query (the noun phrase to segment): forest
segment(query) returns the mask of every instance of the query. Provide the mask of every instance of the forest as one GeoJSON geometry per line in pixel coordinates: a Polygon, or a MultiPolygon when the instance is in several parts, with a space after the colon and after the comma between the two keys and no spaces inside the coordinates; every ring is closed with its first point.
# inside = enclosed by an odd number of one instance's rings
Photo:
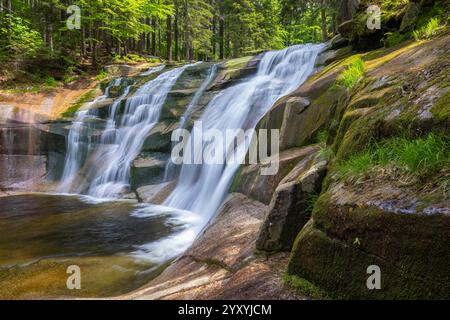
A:
{"type": "Polygon", "coordinates": [[[104,63],[124,59],[138,59],[138,55],[162,57],[167,60],[214,60],[253,54],[264,50],[279,49],[294,44],[324,41],[336,34],[338,1],[322,0],[128,0],[81,0],[71,1],[51,0],[47,1],[33,0],[2,0],[0,10],[0,63],[6,64],[13,72],[22,71],[21,76],[26,78],[28,73],[47,73],[59,80],[69,73],[87,67],[97,68],[104,63]],[[47,65],[47,70],[42,70],[42,64],[47,65]]]}

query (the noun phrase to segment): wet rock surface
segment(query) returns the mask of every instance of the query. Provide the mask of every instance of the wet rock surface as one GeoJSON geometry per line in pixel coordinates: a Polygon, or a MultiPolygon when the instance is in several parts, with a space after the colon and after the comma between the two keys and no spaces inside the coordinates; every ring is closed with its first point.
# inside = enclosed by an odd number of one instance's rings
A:
{"type": "Polygon", "coordinates": [[[218,214],[189,250],[171,265],[156,279],[143,289],[121,298],[128,299],[193,299],[197,300],[210,299],[297,299],[281,282],[281,273],[287,261],[286,253],[268,258],[259,258],[254,255],[256,237],[267,207],[261,203],[250,199],[241,194],[231,194],[218,214]]]}

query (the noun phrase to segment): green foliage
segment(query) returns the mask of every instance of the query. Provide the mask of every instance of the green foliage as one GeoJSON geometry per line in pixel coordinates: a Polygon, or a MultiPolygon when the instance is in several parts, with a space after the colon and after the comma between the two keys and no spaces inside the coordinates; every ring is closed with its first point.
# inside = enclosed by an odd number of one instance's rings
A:
{"type": "Polygon", "coordinates": [[[358,176],[365,174],[375,167],[379,166],[384,167],[389,166],[393,166],[398,169],[403,173],[413,175],[421,178],[425,178],[437,174],[441,169],[450,167],[450,137],[442,135],[430,134],[426,137],[412,140],[404,137],[400,138],[393,138],[376,143],[372,143],[362,152],[352,156],[347,160],[338,164],[337,169],[338,174],[343,177],[358,176]]]}
{"type": "Polygon", "coordinates": [[[108,72],[104,70],[101,70],[97,76],[95,78],[96,81],[101,81],[107,78],[108,76],[108,72]]]}
{"type": "Polygon", "coordinates": [[[47,88],[53,88],[57,86],[58,84],[58,83],[54,78],[50,76],[46,76],[44,79],[44,83],[47,88]]]}
{"type": "Polygon", "coordinates": [[[436,18],[431,18],[425,25],[421,27],[417,30],[413,31],[413,35],[416,40],[422,40],[429,39],[436,35],[442,30],[443,30],[444,26],[440,24],[439,19],[435,17],[436,18]]]}
{"type": "Polygon", "coordinates": [[[355,85],[357,83],[361,80],[365,73],[365,64],[363,60],[359,57],[358,58],[354,60],[351,64],[347,66],[347,69],[343,71],[340,75],[337,80],[338,85],[344,86],[348,89],[352,89],[355,85]]]}
{"type": "Polygon", "coordinates": [[[286,273],[283,273],[282,278],[284,284],[293,290],[299,296],[318,300],[329,299],[327,293],[310,282],[305,279],[299,277],[295,275],[290,275],[286,273]]]}
{"type": "Polygon", "coordinates": [[[36,54],[38,50],[42,45],[42,41],[39,32],[31,28],[29,21],[9,14],[7,14],[1,17],[0,32],[0,59],[5,60],[13,60],[18,61],[27,58],[33,58],[36,54]]]}
{"type": "Polygon", "coordinates": [[[384,44],[387,48],[395,46],[411,38],[409,34],[402,34],[398,32],[389,32],[385,34],[384,44]]]}

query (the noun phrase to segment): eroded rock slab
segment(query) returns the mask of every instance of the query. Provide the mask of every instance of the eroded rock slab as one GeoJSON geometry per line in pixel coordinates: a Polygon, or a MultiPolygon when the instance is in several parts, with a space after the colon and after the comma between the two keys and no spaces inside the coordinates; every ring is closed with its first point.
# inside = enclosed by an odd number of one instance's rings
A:
{"type": "Polygon", "coordinates": [[[250,199],[241,194],[231,194],[214,220],[188,251],[170,266],[156,279],[145,288],[123,298],[142,299],[282,299],[296,299],[294,295],[283,286],[280,277],[280,270],[284,269],[287,258],[286,254],[282,254],[269,259],[255,257],[254,254],[256,237],[267,207],[261,203],[250,199]]]}

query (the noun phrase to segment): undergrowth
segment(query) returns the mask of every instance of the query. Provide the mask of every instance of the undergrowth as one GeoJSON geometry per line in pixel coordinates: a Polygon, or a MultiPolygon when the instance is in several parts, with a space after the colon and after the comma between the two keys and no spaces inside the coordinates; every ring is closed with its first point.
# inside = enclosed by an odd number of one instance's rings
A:
{"type": "Polygon", "coordinates": [[[431,133],[426,137],[414,139],[409,139],[404,137],[398,138],[394,138],[372,143],[363,151],[350,157],[348,160],[338,163],[337,168],[338,175],[342,177],[352,177],[365,174],[375,167],[382,167],[393,166],[403,174],[411,175],[417,178],[422,179],[430,177],[437,174],[443,169],[450,167],[450,137],[431,133]]]}
{"type": "Polygon", "coordinates": [[[351,63],[339,76],[337,80],[338,85],[345,87],[348,89],[351,89],[361,80],[365,73],[365,64],[363,60],[359,57],[351,63]]]}

